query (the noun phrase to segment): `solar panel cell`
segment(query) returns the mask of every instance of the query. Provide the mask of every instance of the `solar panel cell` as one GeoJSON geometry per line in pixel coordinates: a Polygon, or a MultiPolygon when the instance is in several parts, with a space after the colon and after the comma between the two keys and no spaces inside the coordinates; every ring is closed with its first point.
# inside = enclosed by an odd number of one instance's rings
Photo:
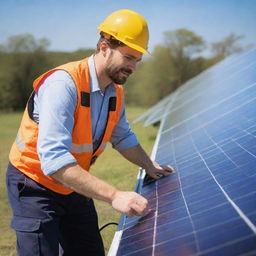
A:
{"type": "Polygon", "coordinates": [[[143,256],[147,256],[152,255],[152,247],[148,248],[145,248],[141,250],[133,250],[131,246],[130,248],[127,248],[127,250],[122,250],[120,247],[116,255],[119,256],[134,256],[138,255],[143,256]]]}
{"type": "Polygon", "coordinates": [[[250,256],[255,256],[256,252],[255,248],[256,240],[255,236],[252,235],[245,238],[242,238],[235,241],[232,241],[228,243],[222,244],[219,246],[214,248],[207,251],[205,251],[198,255],[211,256],[217,256],[215,255],[222,256],[235,256],[239,255],[250,256]]]}
{"type": "Polygon", "coordinates": [[[166,235],[167,233],[169,238],[184,236],[185,235],[193,232],[193,228],[190,221],[189,217],[187,217],[176,221],[170,222],[166,224],[162,225],[158,225],[156,229],[156,242],[159,243],[166,240],[166,235]]]}
{"type": "Polygon", "coordinates": [[[238,198],[234,200],[234,201],[245,214],[247,215],[255,212],[256,206],[256,193],[255,191],[249,194],[244,195],[246,196],[241,196],[238,198]]]}
{"type": "Polygon", "coordinates": [[[206,229],[197,232],[197,236],[199,243],[200,251],[205,251],[213,248],[216,247],[221,244],[231,243],[236,241],[237,240],[241,239],[246,238],[253,235],[253,234],[250,228],[240,219],[236,218],[228,221],[219,225],[216,225],[206,229]]]}
{"type": "Polygon", "coordinates": [[[164,256],[169,255],[177,256],[180,255],[193,255],[197,252],[197,248],[194,236],[193,234],[188,234],[184,236],[166,237],[164,241],[165,242],[163,242],[156,244],[152,255],[164,256]]]}

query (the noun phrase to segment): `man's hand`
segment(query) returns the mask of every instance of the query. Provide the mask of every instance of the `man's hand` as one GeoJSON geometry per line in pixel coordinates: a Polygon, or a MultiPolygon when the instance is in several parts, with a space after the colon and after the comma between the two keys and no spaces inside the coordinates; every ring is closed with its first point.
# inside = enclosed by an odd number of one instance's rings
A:
{"type": "Polygon", "coordinates": [[[163,176],[167,176],[173,172],[174,172],[174,168],[169,165],[165,166],[161,166],[156,162],[151,160],[150,158],[143,149],[140,145],[138,145],[124,151],[120,151],[120,152],[126,159],[135,164],[136,164],[144,169],[148,175],[154,179],[158,179],[162,177],[163,176]]]}
{"type": "Polygon", "coordinates": [[[112,202],[112,207],[116,210],[129,216],[130,217],[136,216],[140,216],[144,215],[147,211],[148,207],[148,202],[145,198],[134,192],[129,192],[117,191],[112,202]]]}
{"type": "Polygon", "coordinates": [[[146,173],[151,177],[155,179],[158,179],[164,176],[167,176],[174,172],[174,168],[171,166],[170,165],[164,166],[159,165],[157,162],[153,161],[151,166],[145,169],[146,173]]]}

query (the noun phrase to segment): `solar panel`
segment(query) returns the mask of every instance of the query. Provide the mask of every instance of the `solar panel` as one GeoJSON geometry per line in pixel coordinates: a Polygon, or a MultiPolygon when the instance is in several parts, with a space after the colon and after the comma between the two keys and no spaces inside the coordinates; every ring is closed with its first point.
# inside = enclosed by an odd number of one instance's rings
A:
{"type": "Polygon", "coordinates": [[[163,165],[170,164],[176,169],[176,173],[146,185],[143,169],[139,172],[136,191],[144,196],[149,200],[150,210],[145,216],[130,218],[123,215],[113,241],[109,255],[125,256],[172,255],[203,255],[207,256],[216,255],[256,255],[256,48],[246,53],[231,56],[188,82],[173,94],[167,97],[144,116],[150,122],[156,120],[157,112],[161,119],[161,123],[152,155],[153,159],[163,165]]]}

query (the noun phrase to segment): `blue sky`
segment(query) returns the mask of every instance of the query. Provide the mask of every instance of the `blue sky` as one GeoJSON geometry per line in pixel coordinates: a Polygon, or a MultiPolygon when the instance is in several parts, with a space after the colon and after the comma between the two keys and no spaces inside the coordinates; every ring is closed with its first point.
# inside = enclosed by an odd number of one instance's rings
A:
{"type": "Polygon", "coordinates": [[[232,32],[238,35],[245,35],[245,39],[240,42],[245,45],[251,43],[256,44],[256,0],[148,0],[150,1],[135,0],[69,0],[0,0],[0,44],[4,44],[9,36],[27,33],[33,34],[38,39],[43,37],[49,39],[51,43],[49,50],[58,50],[71,51],[83,48],[94,48],[98,39],[98,34],[97,27],[104,19],[107,15],[116,10],[121,9],[131,9],[136,11],[143,15],[148,22],[150,31],[150,40],[149,49],[152,51],[155,45],[163,43],[163,32],[165,31],[186,28],[196,33],[201,36],[208,42],[215,42],[221,40],[226,36],[232,32]]]}

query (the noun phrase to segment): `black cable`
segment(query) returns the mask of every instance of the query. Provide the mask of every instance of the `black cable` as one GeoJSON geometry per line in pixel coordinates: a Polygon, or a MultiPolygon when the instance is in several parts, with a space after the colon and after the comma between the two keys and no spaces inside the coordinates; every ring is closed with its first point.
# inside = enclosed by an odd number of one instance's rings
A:
{"type": "Polygon", "coordinates": [[[105,228],[110,225],[117,225],[119,224],[115,222],[112,222],[108,223],[103,226],[99,229],[100,232],[105,228]]]}

